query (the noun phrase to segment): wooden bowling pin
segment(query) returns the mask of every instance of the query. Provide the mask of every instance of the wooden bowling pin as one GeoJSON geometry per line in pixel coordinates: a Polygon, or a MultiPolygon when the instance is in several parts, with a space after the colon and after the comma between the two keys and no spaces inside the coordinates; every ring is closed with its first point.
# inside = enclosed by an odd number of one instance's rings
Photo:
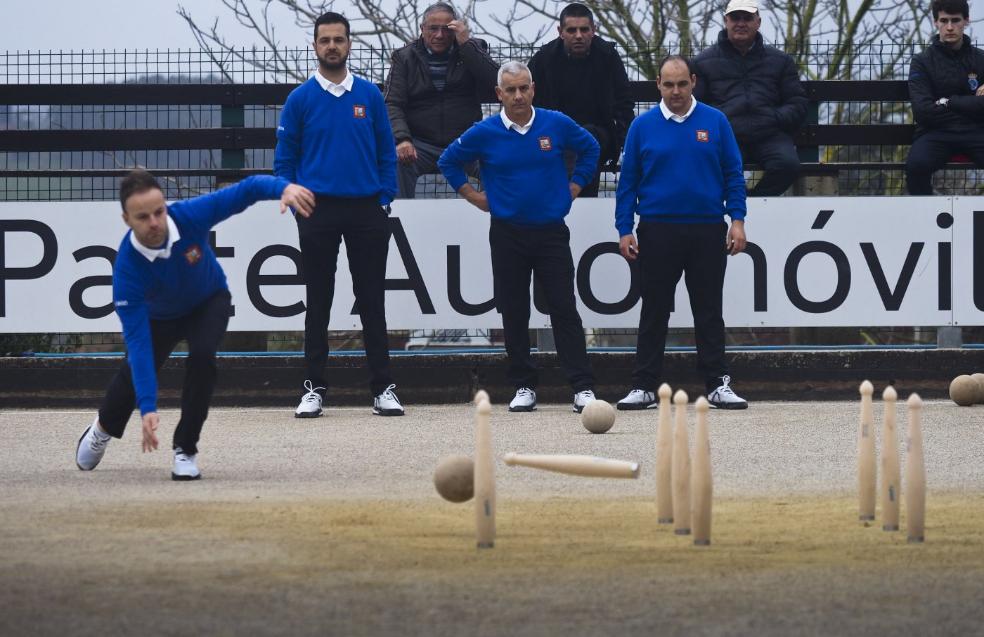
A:
{"type": "Polygon", "coordinates": [[[858,477],[859,521],[870,521],[875,519],[876,491],[876,474],[873,413],[872,401],[873,385],[866,379],[859,387],[861,398],[861,409],[858,433],[858,477]]]}
{"type": "Polygon", "coordinates": [[[671,387],[664,382],[659,388],[659,405],[658,424],[656,440],[656,478],[657,500],[657,523],[662,524],[673,524],[672,467],[672,446],[673,436],[671,418],[671,387]]]}
{"type": "Polygon", "coordinates": [[[908,411],[908,425],[906,437],[905,490],[907,538],[909,543],[923,543],[925,534],[926,477],[921,422],[922,402],[918,394],[912,393],[907,401],[908,411]]]}
{"type": "Polygon", "coordinates": [[[687,410],[688,396],[684,391],[678,390],[674,396],[674,417],[675,421],[673,442],[672,467],[673,515],[675,535],[689,535],[691,531],[691,510],[690,481],[691,467],[687,423],[687,410]]]}
{"type": "Polygon", "coordinates": [[[896,422],[897,393],[893,387],[889,386],[883,391],[884,411],[882,437],[881,471],[882,475],[881,495],[883,531],[899,531],[899,526],[901,477],[900,472],[899,451],[896,422]]]}
{"type": "Polygon", "coordinates": [[[697,399],[696,404],[695,443],[692,471],[692,525],[695,545],[700,546],[710,545],[711,537],[712,493],[713,493],[709,433],[707,420],[709,408],[709,402],[702,396],[697,399]]]}

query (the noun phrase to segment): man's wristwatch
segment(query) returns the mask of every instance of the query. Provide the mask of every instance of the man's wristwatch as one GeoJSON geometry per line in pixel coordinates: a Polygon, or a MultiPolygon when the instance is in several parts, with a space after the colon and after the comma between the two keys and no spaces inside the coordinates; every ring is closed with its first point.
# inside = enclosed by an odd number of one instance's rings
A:
{"type": "Polygon", "coordinates": [[[934,102],[935,106],[948,107],[949,99],[946,97],[942,97],[934,102]]]}

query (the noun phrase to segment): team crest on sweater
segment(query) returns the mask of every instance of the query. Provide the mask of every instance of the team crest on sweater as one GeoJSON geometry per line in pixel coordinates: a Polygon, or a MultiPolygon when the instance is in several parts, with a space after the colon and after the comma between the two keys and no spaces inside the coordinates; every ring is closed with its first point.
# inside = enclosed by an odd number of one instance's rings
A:
{"type": "Polygon", "coordinates": [[[703,143],[709,142],[709,132],[706,130],[700,130],[700,129],[696,131],[696,138],[698,142],[705,142],[703,143]]]}
{"type": "Polygon", "coordinates": [[[541,151],[552,151],[552,142],[550,136],[543,136],[538,139],[539,143],[539,147],[541,151]]]}
{"type": "Polygon", "coordinates": [[[359,119],[364,119],[366,116],[366,105],[356,104],[353,107],[353,114],[354,118],[359,119]]]}
{"type": "Polygon", "coordinates": [[[202,256],[202,251],[198,245],[192,245],[184,252],[184,256],[189,265],[195,265],[201,260],[202,256]]]}

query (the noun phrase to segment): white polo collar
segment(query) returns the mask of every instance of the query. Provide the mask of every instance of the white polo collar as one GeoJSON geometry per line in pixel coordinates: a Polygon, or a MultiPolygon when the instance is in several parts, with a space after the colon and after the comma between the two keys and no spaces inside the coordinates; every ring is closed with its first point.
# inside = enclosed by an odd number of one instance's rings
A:
{"type": "Polygon", "coordinates": [[[170,257],[171,251],[171,247],[181,238],[177,227],[170,215],[168,215],[167,220],[168,231],[165,243],[162,248],[149,248],[140,243],[133,232],[130,233],[130,241],[135,250],[151,262],[158,258],[166,259],[170,257]]]}
{"type": "Polygon", "coordinates": [[[682,123],[688,119],[695,109],[697,104],[697,99],[691,96],[691,103],[689,108],[684,115],[678,115],[674,113],[666,106],[665,101],[660,101],[659,105],[661,113],[662,113],[665,119],[674,121],[678,123],[682,123]]]}
{"type": "Polygon", "coordinates": [[[506,128],[514,130],[524,136],[531,128],[535,119],[536,113],[535,107],[531,107],[532,113],[530,119],[526,125],[520,125],[510,120],[506,114],[505,109],[500,110],[500,117],[503,124],[506,128]]]}
{"type": "Polygon", "coordinates": [[[354,76],[346,70],[346,75],[342,82],[337,84],[324,77],[319,71],[315,71],[314,77],[321,87],[326,91],[337,97],[341,97],[346,91],[351,91],[354,83],[354,76]]]}

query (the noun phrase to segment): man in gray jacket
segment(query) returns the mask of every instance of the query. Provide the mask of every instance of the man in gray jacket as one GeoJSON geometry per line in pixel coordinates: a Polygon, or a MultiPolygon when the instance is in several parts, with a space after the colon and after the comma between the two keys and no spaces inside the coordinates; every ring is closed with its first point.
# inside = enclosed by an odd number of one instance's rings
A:
{"type": "Polygon", "coordinates": [[[488,46],[484,41],[471,37],[467,24],[450,4],[439,2],[428,7],[423,14],[420,38],[394,52],[385,90],[385,99],[396,145],[398,164],[398,198],[414,198],[417,178],[422,174],[437,173],[436,161],[446,147],[474,123],[482,118],[481,103],[496,101],[494,92],[498,67],[488,54],[488,46]]]}

